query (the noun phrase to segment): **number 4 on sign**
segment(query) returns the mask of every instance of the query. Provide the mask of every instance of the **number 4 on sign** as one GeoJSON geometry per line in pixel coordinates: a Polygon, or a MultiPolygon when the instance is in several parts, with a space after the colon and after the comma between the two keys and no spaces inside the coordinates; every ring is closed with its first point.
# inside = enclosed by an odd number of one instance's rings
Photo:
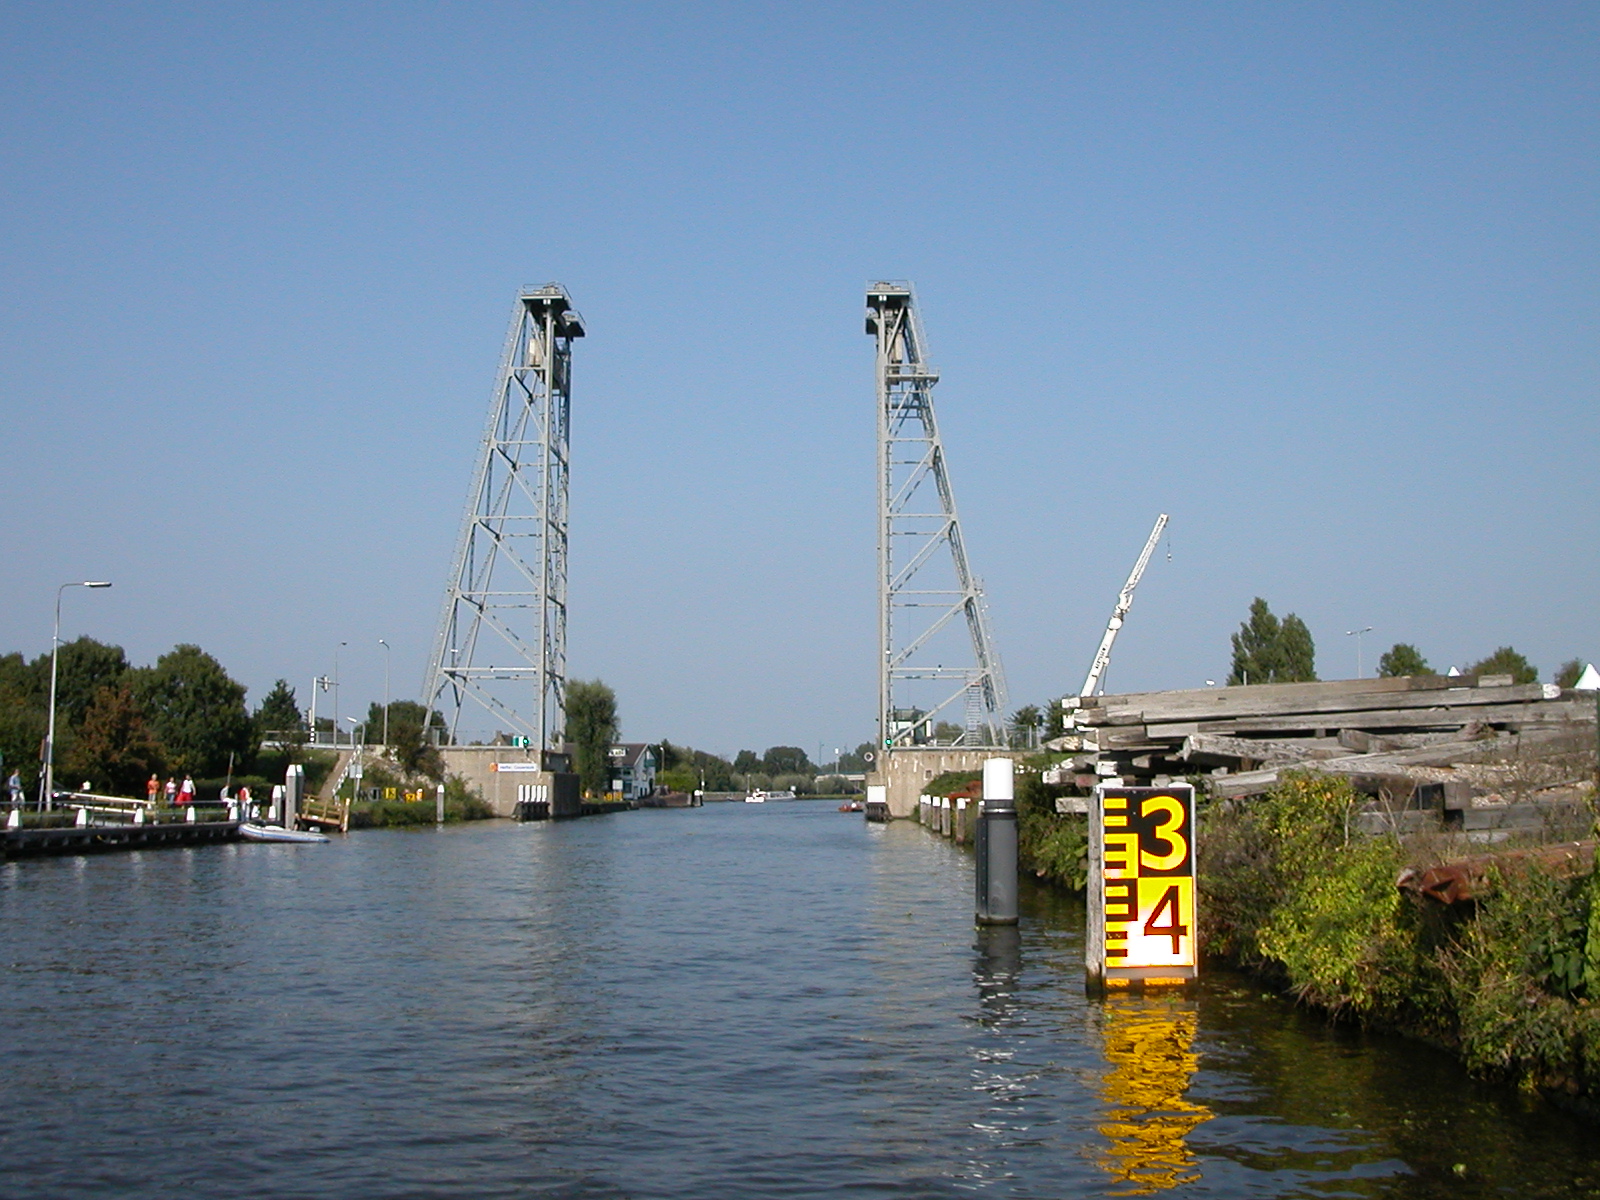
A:
{"type": "Polygon", "coordinates": [[[1171,938],[1171,952],[1174,957],[1179,956],[1181,939],[1188,935],[1189,927],[1181,923],[1180,892],[1178,885],[1174,884],[1166,889],[1143,926],[1143,933],[1147,936],[1166,936],[1171,938]],[[1164,913],[1169,923],[1164,925],[1160,923],[1164,913]]]}

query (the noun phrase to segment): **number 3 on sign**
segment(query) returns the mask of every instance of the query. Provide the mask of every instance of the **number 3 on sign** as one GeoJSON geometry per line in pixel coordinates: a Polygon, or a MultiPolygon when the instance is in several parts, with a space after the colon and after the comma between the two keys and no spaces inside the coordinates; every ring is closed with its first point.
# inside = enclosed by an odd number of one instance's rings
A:
{"type": "Polygon", "coordinates": [[[1140,862],[1141,869],[1155,871],[1171,871],[1183,864],[1188,855],[1188,844],[1181,830],[1186,823],[1186,808],[1180,800],[1170,795],[1156,795],[1144,799],[1140,810],[1141,816],[1147,818],[1155,814],[1160,818],[1151,829],[1149,838],[1165,847],[1165,853],[1153,853],[1141,847],[1140,862]]]}

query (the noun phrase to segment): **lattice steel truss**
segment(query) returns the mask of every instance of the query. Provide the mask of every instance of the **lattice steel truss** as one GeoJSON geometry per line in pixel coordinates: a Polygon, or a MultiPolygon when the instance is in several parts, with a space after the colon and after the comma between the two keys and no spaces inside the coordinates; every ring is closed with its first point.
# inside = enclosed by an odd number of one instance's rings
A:
{"type": "Polygon", "coordinates": [[[1005,697],[1003,671],[990,634],[981,582],[970,572],[931,398],[938,375],[924,360],[924,339],[910,284],[878,282],[867,288],[866,332],[875,336],[878,413],[879,687],[879,738],[883,748],[929,743],[941,714],[960,715],[963,745],[1003,745],[1005,697]]]}
{"type": "Polygon", "coordinates": [[[454,741],[469,697],[542,751],[551,748],[564,723],[566,669],[569,437],[571,345],[585,330],[562,286],[554,283],[520,294],[515,305],[479,457],[444,598],[439,628],[424,690],[425,703],[441,712],[454,741]]]}

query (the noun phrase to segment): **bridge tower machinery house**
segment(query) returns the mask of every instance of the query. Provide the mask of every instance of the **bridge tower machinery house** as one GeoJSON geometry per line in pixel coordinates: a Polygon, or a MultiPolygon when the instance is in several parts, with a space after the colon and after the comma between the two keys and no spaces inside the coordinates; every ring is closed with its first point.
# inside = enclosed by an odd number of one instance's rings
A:
{"type": "Polygon", "coordinates": [[[516,300],[450,573],[423,695],[426,704],[440,711],[453,742],[469,699],[540,751],[555,749],[554,735],[563,729],[566,670],[570,388],[572,342],[585,335],[582,319],[559,283],[523,290],[516,300]]]}
{"type": "Polygon", "coordinates": [[[904,282],[877,282],[867,289],[866,332],[876,338],[879,600],[879,744],[883,751],[930,743],[936,723],[948,720],[962,728],[960,745],[1003,746],[1005,687],[1002,667],[990,633],[982,585],[969,566],[930,392],[940,376],[925,362],[925,342],[912,287],[904,282]]]}

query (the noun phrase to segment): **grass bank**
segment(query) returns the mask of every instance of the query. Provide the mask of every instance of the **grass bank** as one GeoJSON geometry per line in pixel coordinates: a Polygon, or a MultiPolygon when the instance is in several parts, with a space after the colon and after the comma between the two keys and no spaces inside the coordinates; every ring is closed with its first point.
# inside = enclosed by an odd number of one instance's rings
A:
{"type": "MultiPolygon", "coordinates": [[[[350,829],[435,825],[437,816],[435,797],[430,787],[422,801],[386,800],[353,802],[350,811],[350,829]]],[[[446,822],[492,819],[496,815],[492,807],[457,775],[446,778],[444,815],[446,822]]]]}

